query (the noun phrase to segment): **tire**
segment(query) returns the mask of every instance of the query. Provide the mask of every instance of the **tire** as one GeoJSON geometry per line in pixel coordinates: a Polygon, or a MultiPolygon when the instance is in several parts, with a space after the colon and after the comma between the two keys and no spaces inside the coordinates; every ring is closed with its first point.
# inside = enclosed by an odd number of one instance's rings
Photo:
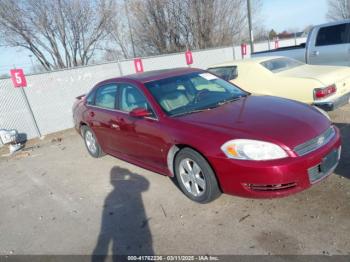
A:
{"type": "Polygon", "coordinates": [[[97,158],[101,157],[104,155],[105,155],[95,136],[94,132],[87,126],[85,125],[84,124],[81,128],[81,133],[84,140],[85,145],[87,150],[92,157],[97,158]]]}
{"type": "Polygon", "coordinates": [[[221,194],[215,174],[211,167],[204,157],[201,154],[194,150],[189,148],[184,148],[176,154],[175,163],[175,174],[178,185],[182,191],[187,197],[196,202],[201,203],[208,203],[216,199],[221,194]]]}

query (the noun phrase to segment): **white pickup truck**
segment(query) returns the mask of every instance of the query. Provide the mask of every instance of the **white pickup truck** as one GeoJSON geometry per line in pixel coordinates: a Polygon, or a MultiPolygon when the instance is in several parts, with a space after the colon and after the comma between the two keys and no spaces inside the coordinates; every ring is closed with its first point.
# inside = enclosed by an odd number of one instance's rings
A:
{"type": "Polygon", "coordinates": [[[284,56],[296,59],[308,64],[321,65],[323,64],[328,65],[333,65],[350,66],[350,19],[341,21],[324,24],[313,27],[311,31],[309,32],[307,42],[297,46],[279,48],[274,50],[253,53],[251,57],[266,56],[284,56]]]}

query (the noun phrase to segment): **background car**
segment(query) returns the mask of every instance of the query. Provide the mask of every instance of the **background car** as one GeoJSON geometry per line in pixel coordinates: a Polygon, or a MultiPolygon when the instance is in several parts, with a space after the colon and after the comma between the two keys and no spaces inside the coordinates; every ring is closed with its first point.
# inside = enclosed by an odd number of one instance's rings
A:
{"type": "Polygon", "coordinates": [[[177,183],[186,196],[195,201],[205,203],[213,200],[222,192],[245,197],[266,198],[286,196],[303,190],[323,179],[333,172],[340,157],[340,141],[339,130],[322,114],[318,110],[298,102],[270,96],[253,96],[228,82],[200,69],[182,68],[178,69],[154,71],[106,80],[98,84],[85,96],[79,96],[72,110],[76,129],[81,133],[89,153],[94,157],[99,157],[106,153],[161,174],[176,178],[177,183]]]}
{"type": "Polygon", "coordinates": [[[252,93],[277,96],[292,99],[309,104],[315,105],[327,111],[333,110],[348,103],[350,98],[350,68],[346,67],[312,65],[308,65],[296,60],[285,57],[260,57],[255,58],[229,62],[209,67],[209,71],[239,86],[245,90],[252,93]]]}

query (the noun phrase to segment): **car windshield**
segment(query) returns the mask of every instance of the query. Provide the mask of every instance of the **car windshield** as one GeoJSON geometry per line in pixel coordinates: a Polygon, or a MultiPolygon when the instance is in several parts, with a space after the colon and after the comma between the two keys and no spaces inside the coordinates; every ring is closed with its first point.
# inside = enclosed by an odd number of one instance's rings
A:
{"type": "Polygon", "coordinates": [[[222,67],[218,67],[208,68],[207,70],[212,73],[228,81],[233,79],[237,77],[237,67],[235,66],[220,66],[222,67]]]}
{"type": "Polygon", "coordinates": [[[303,63],[299,61],[293,59],[287,58],[275,58],[277,59],[266,60],[268,61],[261,62],[261,65],[272,72],[275,73],[283,71],[297,67],[303,65],[303,63]]]}
{"type": "Polygon", "coordinates": [[[234,85],[207,72],[197,72],[164,79],[151,82],[145,84],[164,111],[170,116],[177,116],[214,108],[238,99],[249,94],[234,85]]]}

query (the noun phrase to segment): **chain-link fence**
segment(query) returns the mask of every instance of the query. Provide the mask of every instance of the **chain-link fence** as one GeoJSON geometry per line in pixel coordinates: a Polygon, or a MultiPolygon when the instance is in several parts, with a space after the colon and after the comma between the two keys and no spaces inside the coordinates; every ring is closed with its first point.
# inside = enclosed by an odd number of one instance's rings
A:
{"type": "MultiPolygon", "coordinates": [[[[26,77],[27,85],[23,90],[14,88],[10,79],[4,79],[0,80],[0,129],[16,129],[21,133],[25,133],[29,139],[70,128],[73,127],[72,116],[72,106],[76,96],[86,93],[89,90],[98,82],[106,79],[120,76],[130,74],[135,72],[133,60],[123,60],[125,61],[115,62],[44,73],[40,74],[30,75],[26,77]]],[[[193,67],[202,68],[204,69],[213,64],[220,63],[236,59],[241,59],[241,51],[239,46],[197,51],[193,51],[193,67]]],[[[186,66],[186,61],[183,53],[173,54],[143,58],[143,66],[145,71],[158,69],[162,69],[186,66]]],[[[267,50],[269,43],[259,43],[255,45],[255,51],[267,50]]],[[[280,41],[280,46],[294,45],[294,39],[280,41]]]]}

